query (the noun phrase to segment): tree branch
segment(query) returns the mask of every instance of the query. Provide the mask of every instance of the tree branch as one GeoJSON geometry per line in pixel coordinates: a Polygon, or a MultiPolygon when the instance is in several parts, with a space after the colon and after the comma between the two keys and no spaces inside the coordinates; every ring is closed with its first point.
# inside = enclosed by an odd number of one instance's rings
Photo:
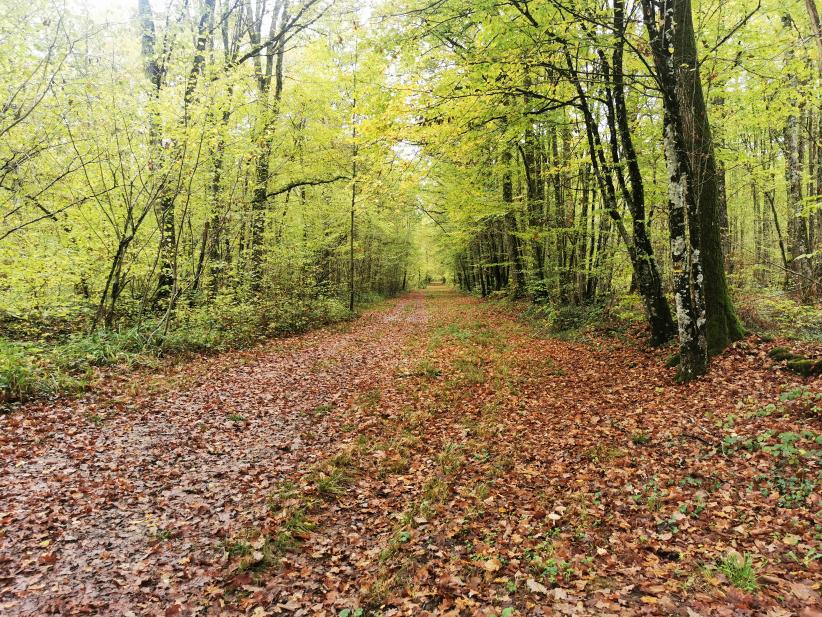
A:
{"type": "Polygon", "coordinates": [[[290,191],[296,188],[307,186],[315,186],[333,183],[342,180],[350,180],[350,176],[338,175],[330,178],[324,179],[300,180],[289,183],[273,191],[266,194],[266,198],[270,198],[290,191]]]}

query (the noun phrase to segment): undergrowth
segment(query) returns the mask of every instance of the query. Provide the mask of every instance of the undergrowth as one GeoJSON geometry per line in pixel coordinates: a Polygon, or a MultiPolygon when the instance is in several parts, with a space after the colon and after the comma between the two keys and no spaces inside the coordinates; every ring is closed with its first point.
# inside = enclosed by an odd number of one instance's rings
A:
{"type": "Polygon", "coordinates": [[[226,297],[216,299],[208,306],[198,307],[178,306],[169,327],[158,326],[155,320],[113,330],[100,329],[89,333],[67,332],[67,327],[56,328],[52,322],[39,320],[31,321],[26,329],[5,330],[6,336],[0,338],[0,408],[10,404],[53,395],[77,393],[90,386],[96,367],[119,365],[130,367],[154,365],[160,357],[216,352],[251,346],[268,338],[295,334],[350,318],[348,309],[339,299],[327,297],[316,299],[285,298],[257,303],[238,302],[226,297]]]}
{"type": "Polygon", "coordinates": [[[822,341],[822,307],[811,305],[801,304],[782,292],[757,289],[755,292],[736,294],[736,309],[746,326],[757,333],[774,337],[782,337],[807,341],[822,341]]]}
{"type": "MultiPolygon", "coordinates": [[[[559,302],[548,295],[534,296],[525,306],[523,316],[536,330],[554,338],[569,340],[583,340],[590,334],[620,335],[633,325],[645,324],[646,320],[641,299],[637,294],[631,293],[611,297],[591,304],[575,304],[568,302],[559,302]]],[[[822,306],[801,303],[780,290],[749,290],[735,289],[733,295],[736,310],[746,329],[766,337],[778,337],[810,342],[822,341],[822,306]]],[[[513,302],[504,292],[496,292],[488,297],[494,301],[513,302]]]]}
{"type": "Polygon", "coordinates": [[[565,340],[585,340],[589,335],[602,334],[619,336],[626,332],[629,326],[638,323],[642,323],[644,319],[640,299],[634,295],[628,295],[607,303],[583,304],[582,305],[568,304],[559,305],[547,302],[529,304],[522,315],[537,331],[554,338],[565,340]]]}

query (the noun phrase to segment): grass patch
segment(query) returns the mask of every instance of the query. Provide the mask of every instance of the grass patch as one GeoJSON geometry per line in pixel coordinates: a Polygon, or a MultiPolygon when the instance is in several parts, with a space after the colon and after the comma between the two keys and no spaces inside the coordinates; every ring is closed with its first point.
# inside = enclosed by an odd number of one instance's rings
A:
{"type": "Polygon", "coordinates": [[[341,496],[353,480],[353,460],[350,452],[343,452],[330,458],[323,464],[317,467],[308,477],[309,481],[318,495],[325,499],[332,499],[341,496]]]}
{"type": "Polygon", "coordinates": [[[450,340],[462,343],[466,343],[470,340],[472,335],[471,330],[463,326],[456,324],[447,324],[449,325],[439,327],[435,329],[431,336],[431,347],[437,347],[450,340]]]}
{"type": "Polygon", "coordinates": [[[382,397],[382,394],[380,390],[376,388],[372,388],[360,394],[357,398],[357,404],[366,409],[372,409],[377,407],[381,401],[382,397]]]}
{"type": "Polygon", "coordinates": [[[284,482],[269,497],[269,510],[274,518],[276,531],[266,540],[274,558],[298,547],[302,539],[316,528],[316,524],[310,515],[316,508],[317,504],[316,500],[309,497],[299,486],[292,482],[284,482]]]}
{"type": "Polygon", "coordinates": [[[618,459],[625,455],[625,451],[619,448],[607,446],[602,443],[592,447],[586,452],[591,461],[596,464],[609,462],[613,460],[618,459]]]}
{"type": "Polygon", "coordinates": [[[747,553],[741,555],[734,551],[730,551],[719,561],[718,570],[725,575],[731,585],[748,592],[752,592],[758,590],[757,573],[754,568],[752,557],[747,553]]]}
{"type": "Polygon", "coordinates": [[[333,406],[329,404],[323,404],[314,408],[312,412],[314,416],[318,417],[322,417],[329,414],[333,411],[333,406]]]}
{"type": "Polygon", "coordinates": [[[442,372],[434,363],[426,359],[418,363],[415,369],[414,374],[417,376],[431,378],[435,378],[440,376],[442,372]]]}
{"type": "Polygon", "coordinates": [[[86,417],[91,423],[98,427],[102,425],[105,419],[104,417],[98,414],[88,414],[86,417]]]}
{"type": "Polygon", "coordinates": [[[425,501],[429,503],[441,503],[445,502],[449,495],[450,489],[447,483],[442,478],[436,477],[428,479],[423,487],[423,496],[425,501]]]}
{"type": "Polygon", "coordinates": [[[345,487],[349,484],[350,480],[344,469],[334,468],[328,472],[319,472],[314,481],[318,493],[325,498],[330,498],[339,496],[345,491],[345,487]]]}
{"type": "Polygon", "coordinates": [[[635,445],[645,445],[651,442],[651,437],[649,434],[639,431],[641,432],[636,432],[631,435],[631,442],[635,445]]]}
{"type": "Polygon", "coordinates": [[[481,359],[477,357],[467,355],[454,359],[453,364],[454,368],[460,373],[460,381],[467,385],[473,385],[483,383],[487,380],[485,373],[481,367],[481,359]]]}
{"type": "Polygon", "coordinates": [[[280,552],[276,543],[268,536],[255,529],[248,529],[241,532],[237,535],[221,543],[220,548],[232,559],[237,560],[237,571],[242,572],[250,571],[255,572],[264,571],[277,563],[280,552]]]}

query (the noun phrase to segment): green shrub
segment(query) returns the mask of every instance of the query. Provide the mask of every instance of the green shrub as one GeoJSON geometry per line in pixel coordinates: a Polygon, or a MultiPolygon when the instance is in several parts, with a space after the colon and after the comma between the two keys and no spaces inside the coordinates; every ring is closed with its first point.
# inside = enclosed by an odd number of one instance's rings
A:
{"type": "Polygon", "coordinates": [[[774,291],[764,291],[759,288],[755,294],[741,295],[736,298],[736,308],[746,327],[750,329],[766,335],[815,341],[822,340],[822,308],[797,302],[782,292],[774,291]]]}
{"type": "Polygon", "coordinates": [[[529,306],[523,316],[533,321],[538,328],[544,328],[549,335],[572,339],[581,338],[588,334],[620,335],[630,323],[644,323],[641,301],[635,296],[630,296],[614,304],[578,304],[542,303],[529,306]]]}
{"type": "Polygon", "coordinates": [[[26,344],[14,344],[3,340],[0,344],[0,391],[4,400],[21,400],[41,389],[35,380],[36,368],[32,360],[33,349],[26,350],[26,344]]]}
{"type": "Polygon", "coordinates": [[[260,302],[249,302],[230,296],[219,296],[206,305],[194,307],[179,303],[169,328],[165,331],[154,321],[120,331],[99,330],[89,334],[76,333],[63,337],[63,341],[38,344],[0,338],[0,403],[17,402],[61,392],[80,391],[88,385],[94,367],[117,365],[130,366],[152,364],[157,356],[211,352],[251,346],[269,337],[294,334],[351,317],[347,306],[337,298],[327,296],[313,297],[292,297],[281,295],[268,298],[260,302]]]}
{"type": "Polygon", "coordinates": [[[64,369],[70,371],[83,371],[89,366],[105,366],[117,364],[123,364],[132,365],[144,351],[148,342],[136,327],[123,332],[99,330],[89,335],[76,334],[71,336],[67,342],[54,348],[52,354],[59,365],[64,369]]]}
{"type": "Polygon", "coordinates": [[[541,303],[537,304],[532,304],[528,306],[524,313],[524,316],[529,319],[541,321],[549,323],[553,322],[557,312],[554,306],[548,303],[541,303]]]}
{"type": "Polygon", "coordinates": [[[22,401],[63,391],[76,391],[82,389],[86,382],[83,378],[70,375],[54,359],[59,356],[32,344],[0,340],[0,403],[22,401]]]}
{"type": "Polygon", "coordinates": [[[586,323],[586,311],[583,307],[568,305],[559,308],[551,324],[551,329],[556,332],[562,332],[577,329],[586,323]]]}

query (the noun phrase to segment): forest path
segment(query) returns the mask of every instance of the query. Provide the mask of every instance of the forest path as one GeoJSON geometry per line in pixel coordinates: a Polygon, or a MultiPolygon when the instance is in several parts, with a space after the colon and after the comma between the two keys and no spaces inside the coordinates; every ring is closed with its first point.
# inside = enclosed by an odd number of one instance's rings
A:
{"type": "Polygon", "coordinates": [[[81,613],[121,615],[352,615],[514,615],[753,614],[817,616],[822,530],[819,525],[822,424],[807,404],[822,388],[819,381],[799,384],[769,364],[762,344],[746,340],[716,360],[710,376],[686,386],[675,384],[661,357],[627,335],[576,342],[547,337],[499,303],[479,301],[440,287],[408,295],[347,325],[193,363],[153,391],[56,405],[35,405],[0,420],[0,449],[5,461],[0,486],[0,614],[81,613]],[[747,578],[716,569],[720,559],[750,553],[758,589],[740,590],[747,578]],[[780,443],[783,434],[797,435],[795,452],[762,448],[780,443]]]}
{"type": "Polygon", "coordinates": [[[354,322],[263,345],[255,349],[205,358],[153,381],[151,388],[132,382],[76,400],[29,405],[0,419],[0,615],[78,613],[123,615],[130,610],[138,615],[160,613],[177,598],[200,594],[221,569],[215,545],[254,522],[266,511],[267,499],[276,484],[317,459],[337,440],[332,412],[346,408],[355,394],[375,388],[396,370],[404,340],[426,323],[421,294],[409,294],[381,310],[371,311],[354,322]]]}

